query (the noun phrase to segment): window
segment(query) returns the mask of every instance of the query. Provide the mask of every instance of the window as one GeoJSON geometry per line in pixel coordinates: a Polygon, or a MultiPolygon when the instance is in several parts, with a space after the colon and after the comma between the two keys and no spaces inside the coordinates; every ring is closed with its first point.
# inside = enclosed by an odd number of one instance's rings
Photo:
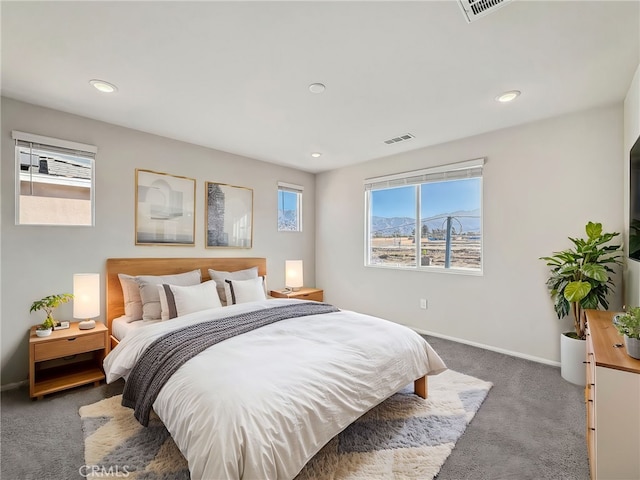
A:
{"type": "Polygon", "coordinates": [[[16,225],[71,225],[90,226],[94,225],[94,159],[97,147],[16,131],[12,131],[12,136],[15,141],[16,171],[16,225]]]}
{"type": "Polygon", "coordinates": [[[278,231],[302,232],[302,195],[304,187],[292,184],[282,182],[278,182],[278,231]]]}
{"type": "Polygon", "coordinates": [[[365,265],[372,266],[419,269],[432,271],[445,269],[466,272],[482,272],[482,170],[484,158],[423,170],[365,180],[366,230],[365,265]]]}

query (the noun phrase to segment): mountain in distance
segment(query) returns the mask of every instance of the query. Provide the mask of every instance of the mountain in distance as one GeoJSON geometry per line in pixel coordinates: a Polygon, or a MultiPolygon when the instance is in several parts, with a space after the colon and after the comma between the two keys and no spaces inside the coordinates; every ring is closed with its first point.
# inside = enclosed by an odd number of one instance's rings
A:
{"type": "MultiPolygon", "coordinates": [[[[444,230],[446,227],[446,216],[456,217],[453,220],[453,227],[456,232],[460,232],[462,226],[462,232],[481,232],[481,224],[480,209],[476,209],[469,211],[459,211],[448,213],[444,213],[435,217],[424,218],[422,223],[427,225],[429,231],[436,230],[444,230]]],[[[415,219],[408,217],[385,217],[373,216],[371,222],[371,232],[383,236],[392,235],[397,232],[402,236],[408,236],[412,234],[415,228],[415,219]]]]}

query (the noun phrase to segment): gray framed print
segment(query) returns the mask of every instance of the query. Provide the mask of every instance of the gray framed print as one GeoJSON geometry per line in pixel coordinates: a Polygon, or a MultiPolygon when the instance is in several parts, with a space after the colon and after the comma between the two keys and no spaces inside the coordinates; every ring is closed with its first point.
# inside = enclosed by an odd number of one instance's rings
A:
{"type": "Polygon", "coordinates": [[[206,232],[206,248],[226,247],[231,248],[252,248],[252,230],[253,190],[249,188],[234,186],[220,183],[206,182],[206,232]]]}
{"type": "Polygon", "coordinates": [[[136,169],[135,245],[162,245],[195,246],[195,179],[146,170],[136,169]]]}

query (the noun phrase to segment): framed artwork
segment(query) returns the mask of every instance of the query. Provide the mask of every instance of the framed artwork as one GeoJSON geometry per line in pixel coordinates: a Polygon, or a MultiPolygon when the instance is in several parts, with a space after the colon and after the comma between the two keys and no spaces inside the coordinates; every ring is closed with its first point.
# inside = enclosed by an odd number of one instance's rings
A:
{"type": "Polygon", "coordinates": [[[195,179],[183,177],[141,169],[136,169],[136,200],[135,223],[135,245],[172,245],[195,246],[195,179]]]}
{"type": "Polygon", "coordinates": [[[206,248],[228,247],[233,248],[252,248],[252,222],[253,200],[253,189],[211,182],[206,182],[206,248]]]}

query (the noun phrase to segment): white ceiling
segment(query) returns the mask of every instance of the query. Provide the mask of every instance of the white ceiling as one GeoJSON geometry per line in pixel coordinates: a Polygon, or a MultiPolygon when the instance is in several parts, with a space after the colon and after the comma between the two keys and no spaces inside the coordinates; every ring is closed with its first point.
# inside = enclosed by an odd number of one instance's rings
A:
{"type": "Polygon", "coordinates": [[[184,141],[313,172],[318,172],[472,135],[623,100],[640,59],[640,3],[636,1],[514,1],[468,25],[457,2],[452,1],[311,2],[2,2],[2,94],[16,99],[184,141]],[[96,77],[118,85],[117,94],[100,94],[87,83],[96,77]],[[493,100],[497,94],[514,88],[524,92],[514,103],[502,105],[493,100]],[[416,139],[388,146],[383,141],[408,132],[416,139]],[[323,94],[309,93],[308,85],[320,81],[328,87],[323,94]],[[318,160],[309,155],[315,150],[324,153],[318,160]]]}

